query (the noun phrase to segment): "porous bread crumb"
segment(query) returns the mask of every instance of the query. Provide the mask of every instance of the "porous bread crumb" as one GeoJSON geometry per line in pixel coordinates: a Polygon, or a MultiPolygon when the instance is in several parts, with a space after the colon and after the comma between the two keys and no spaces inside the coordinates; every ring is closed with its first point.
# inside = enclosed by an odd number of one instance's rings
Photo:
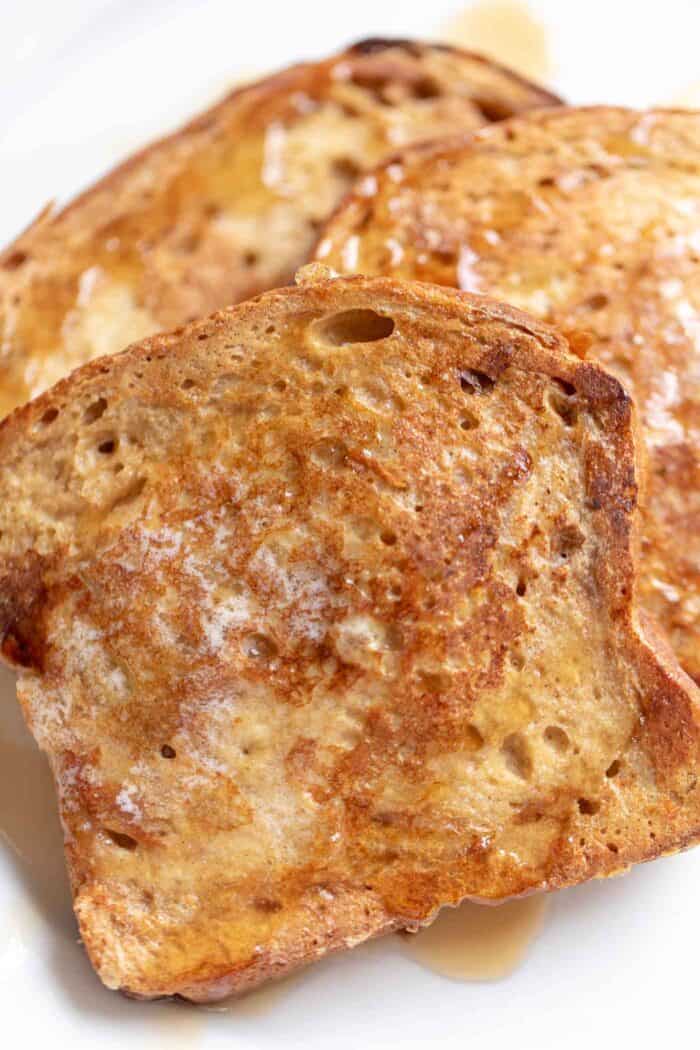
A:
{"type": "Polygon", "coordinates": [[[56,776],[81,936],[105,984],[140,994],[215,997],[388,929],[417,925],[466,896],[491,900],[607,874],[699,838],[697,695],[674,664],[641,634],[632,600],[636,476],[630,403],[617,381],[573,356],[551,330],[487,300],[429,287],[357,278],[290,287],[82,371],[0,427],[0,585],[6,654],[26,660],[19,687],[24,709],[56,776]]]}
{"type": "Polygon", "coordinates": [[[38,394],[83,362],[122,350],[127,344],[288,282],[312,249],[319,226],[361,173],[404,144],[455,131],[469,131],[487,122],[535,106],[557,104],[556,96],[485,59],[444,46],[397,40],[363,42],[325,60],[297,65],[234,92],[178,132],[129,159],[57,215],[50,208],[0,257],[0,327],[3,355],[0,371],[0,415],[38,394]]]}
{"type": "Polygon", "coordinates": [[[568,332],[589,360],[597,360],[617,375],[637,402],[648,455],[642,550],[645,566],[639,584],[645,608],[661,623],[686,671],[700,683],[700,441],[697,423],[700,401],[700,116],[690,111],[653,111],[641,113],[612,106],[542,111],[487,128],[471,138],[456,138],[407,152],[398,159],[404,174],[398,185],[393,176],[395,160],[375,172],[374,193],[352,193],[324,228],[316,255],[338,271],[412,278],[476,290],[529,311],[568,332]]]}
{"type": "Polygon", "coordinates": [[[141,819],[143,815],[142,810],[135,800],[138,793],[138,789],[136,785],[125,783],[121,788],[116,797],[116,804],[122,811],[137,821],[141,819]]]}

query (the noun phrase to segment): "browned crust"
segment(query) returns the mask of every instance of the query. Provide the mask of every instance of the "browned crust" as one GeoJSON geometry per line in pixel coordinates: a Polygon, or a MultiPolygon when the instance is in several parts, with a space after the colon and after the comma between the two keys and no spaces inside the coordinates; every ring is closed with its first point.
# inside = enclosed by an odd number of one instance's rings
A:
{"type": "Polygon", "coordinates": [[[34,646],[33,639],[38,635],[42,601],[45,596],[44,574],[46,566],[43,559],[34,552],[28,552],[14,565],[10,562],[6,567],[5,578],[0,596],[0,647],[5,660],[12,666],[42,668],[41,651],[34,646]]]}
{"type": "Polygon", "coordinates": [[[245,315],[257,313],[261,305],[274,304],[275,300],[298,299],[319,307],[333,305],[338,282],[352,290],[369,291],[375,296],[399,303],[419,306],[429,301],[434,314],[449,319],[461,308],[466,320],[494,319],[508,324],[538,340],[543,352],[520,357],[518,366],[524,370],[542,372],[569,381],[577,380],[591,399],[617,397],[628,409],[631,403],[620,384],[600,367],[566,353],[566,343],[556,329],[509,305],[488,297],[436,286],[422,282],[400,282],[390,278],[347,275],[341,281],[327,280],[266,292],[241,304],[223,309],[209,317],[151,337],[126,348],[120,353],[88,362],[38,397],[14,410],[0,422],[0,454],[38,421],[48,409],[82,396],[94,383],[103,384],[107,375],[113,384],[138,362],[151,364],[150,358],[161,351],[167,351],[172,369],[177,359],[187,359],[191,345],[200,335],[213,334],[226,328],[230,316],[245,319],[245,315]]]}
{"type": "Polygon", "coordinates": [[[440,45],[385,41],[362,42],[322,61],[301,63],[238,89],[176,131],[144,147],[59,210],[50,205],[0,256],[0,332],[5,349],[0,369],[0,415],[29,399],[73,368],[100,354],[115,352],[131,340],[184,323],[269,288],[287,284],[313,244],[317,228],[355,178],[393,147],[392,142],[414,140],[454,127],[470,127],[536,106],[556,104],[555,96],[477,55],[440,45]]]}
{"type": "MultiPolygon", "coordinates": [[[[647,585],[644,599],[669,635],[686,670],[700,683],[700,664],[697,656],[698,620],[692,609],[698,585],[697,562],[693,540],[696,531],[699,463],[695,421],[697,398],[692,340],[681,329],[680,344],[687,346],[685,361],[680,350],[673,350],[666,328],[677,326],[673,303],[659,307],[662,265],[652,261],[654,253],[663,254],[652,231],[647,255],[640,249],[636,265],[624,245],[616,247],[616,263],[629,287],[627,305],[612,287],[609,321],[605,309],[587,324],[584,296],[592,290],[585,269],[580,273],[563,262],[572,291],[549,307],[548,319],[564,324],[571,339],[579,338],[583,355],[589,353],[617,371],[626,360],[631,393],[640,401],[640,416],[649,418],[647,469],[639,474],[645,478],[647,585]],[[662,376],[675,378],[680,392],[669,412],[678,433],[654,433],[653,383],[662,376]],[[656,311],[656,332],[648,319],[635,326],[634,315],[639,307],[638,289],[647,280],[649,317],[656,311]],[[626,317],[629,335],[623,334],[626,317]]],[[[338,252],[353,233],[359,238],[361,255],[366,237],[365,269],[393,271],[389,262],[372,265],[371,251],[391,234],[391,224],[382,211],[393,186],[386,169],[396,163],[403,165],[409,187],[413,170],[424,194],[430,195],[430,174],[441,162],[458,164],[462,152],[466,162],[473,153],[486,166],[493,150],[494,167],[507,152],[510,133],[530,145],[530,155],[522,146],[514,151],[524,169],[520,190],[530,192],[537,189],[528,181],[528,155],[545,165],[550,154],[556,156],[558,126],[564,129],[561,140],[586,142],[586,129],[605,146],[606,130],[615,137],[639,122],[641,153],[644,157],[643,123],[648,117],[660,136],[667,127],[673,155],[672,167],[697,173],[699,115],[677,107],[662,107],[644,112],[616,106],[588,106],[536,111],[503,122],[495,134],[488,128],[406,148],[374,171],[377,194],[349,193],[319,235],[314,256],[343,270],[338,252]],[[537,148],[537,130],[552,128],[549,147],[537,148]]],[[[508,266],[517,271],[518,262],[507,260],[498,247],[482,246],[479,251],[485,290],[499,294],[499,280],[505,280],[508,266]]],[[[669,263],[667,276],[679,276],[678,287],[686,286],[692,299],[694,261],[692,254],[679,262],[677,272],[669,263]]],[[[442,222],[460,211],[457,178],[443,196],[442,222]]],[[[471,224],[475,236],[482,227],[476,206],[462,210],[461,219],[471,224]]],[[[547,170],[557,176],[572,167],[563,152],[559,169],[553,161],[547,170]]],[[[579,241],[575,232],[569,246],[572,251],[587,251],[585,234],[579,241]]],[[[415,269],[423,279],[433,279],[430,262],[415,269]]],[[[495,199],[503,199],[503,185],[495,174],[495,199]]],[[[663,164],[663,153],[658,144],[649,156],[663,164]]],[[[446,266],[444,276],[434,278],[452,283],[455,278],[446,266]]],[[[399,269],[403,277],[411,276],[412,262],[399,269]]],[[[566,240],[557,240],[559,255],[566,240]]],[[[560,225],[566,229],[565,211],[560,225]]],[[[557,252],[551,248],[555,268],[557,252]]],[[[507,230],[502,248],[509,243],[507,230]]]]}
{"type": "MultiPolygon", "coordinates": [[[[432,159],[449,155],[479,141],[488,131],[485,127],[474,131],[461,133],[435,140],[422,142],[399,150],[376,167],[373,172],[374,176],[380,178],[389,166],[397,163],[410,164],[414,160],[432,159]]],[[[348,192],[330,216],[319,234],[311,258],[324,262],[326,257],[319,255],[318,246],[329,237],[344,237],[357,226],[363,216],[353,214],[353,208],[369,210],[372,202],[360,191],[353,189],[348,192]]],[[[601,104],[585,106],[573,106],[561,102],[553,109],[548,105],[527,114],[528,123],[546,124],[574,114],[588,114],[594,116],[604,116],[610,114],[634,114],[634,110],[628,107],[601,104]]],[[[688,112],[680,107],[656,107],[653,112],[661,114],[675,114],[688,112]]],[[[524,116],[518,115],[501,122],[505,125],[522,120],[524,116]]]]}
{"type": "Polygon", "coordinates": [[[233,101],[248,95],[261,99],[274,97],[281,91],[290,91],[301,73],[307,73],[317,65],[324,68],[354,54],[368,54],[394,47],[400,47],[417,56],[432,48],[453,54],[496,70],[506,78],[540,95],[543,107],[563,105],[560,97],[511,69],[481,54],[443,43],[428,43],[399,38],[368,38],[351,45],[345,50],[320,63],[301,62],[282,71],[236,87],[213,106],[189,120],[175,131],[151,142],[133,154],[73,199],[59,211],[53,211],[51,204],[45,205],[34,220],[0,253],[0,264],[24,245],[24,239],[47,224],[57,224],[105,189],[115,189],[133,169],[141,165],[143,161],[166,145],[174,143],[206,128],[217,121],[218,115],[228,109],[233,101]]]}
{"type": "MultiPolygon", "coordinates": [[[[407,924],[398,919],[389,919],[374,902],[368,914],[364,898],[359,894],[349,894],[339,903],[333,926],[321,931],[305,926],[285,931],[278,939],[273,952],[262,953],[245,966],[235,970],[224,968],[183,975],[183,982],[174,993],[177,997],[197,1003],[213,1002],[233,996],[242,996],[267,982],[280,979],[292,972],[309,966],[321,959],[378,937],[407,928],[407,924]]],[[[135,994],[125,987],[120,990],[135,998],[153,998],[152,994],[135,994]]]]}
{"type": "Polygon", "coordinates": [[[23,430],[39,420],[46,410],[62,400],[77,397],[95,381],[103,382],[106,375],[114,381],[137,362],[146,363],[153,354],[163,350],[172,356],[171,368],[176,357],[186,359],[190,352],[190,344],[206,333],[213,334],[226,328],[230,318],[245,318],[246,314],[256,314],[262,306],[296,298],[315,306],[332,306],[339,284],[357,292],[370,291],[378,298],[383,296],[398,303],[420,306],[428,300],[432,308],[446,318],[455,316],[456,310],[462,309],[467,319],[496,319],[537,338],[544,351],[518,363],[519,367],[567,379],[576,373],[578,378],[585,376],[589,396],[605,396],[606,392],[613,390],[629,403],[619,383],[598,366],[565,354],[566,343],[556,329],[509,305],[488,297],[436,286],[422,282],[400,282],[389,278],[348,275],[340,279],[323,280],[297,287],[292,286],[267,292],[238,305],[225,308],[205,319],[197,320],[166,333],[160,333],[127,347],[120,353],[88,362],[38,397],[17,408],[0,422],[0,453],[5,442],[15,440],[23,430]]]}
{"type": "MultiPolygon", "coordinates": [[[[646,625],[638,626],[632,591],[636,493],[631,402],[618,382],[597,366],[566,353],[566,344],[554,330],[519,311],[486,298],[432,286],[356,276],[335,282],[323,281],[274,292],[168,335],[158,336],[131,347],[116,357],[92,362],[29,405],[18,409],[0,425],[0,461],[8,462],[47,409],[96,393],[106,384],[119,392],[121,377],[143,371],[145,388],[169,384],[200,338],[227,331],[230,322],[272,316],[283,306],[315,311],[370,302],[379,309],[424,310],[434,332],[448,325],[500,322],[529,338],[516,348],[489,346],[479,363],[496,371],[508,364],[573,383],[588,402],[599,407],[616,454],[609,461],[589,465],[598,478],[594,491],[600,504],[600,529],[606,554],[599,581],[617,625],[613,644],[620,645],[620,659],[637,671],[644,719],[637,746],[654,771],[659,790],[648,794],[631,778],[621,786],[640,819],[647,811],[658,833],[654,841],[637,838],[614,854],[606,847],[604,827],[582,851],[572,841],[572,829],[565,819],[543,871],[534,870],[515,877],[506,870],[485,873],[483,851],[470,850],[459,871],[425,877],[416,872],[410,888],[385,886],[382,893],[349,888],[325,925],[309,910],[299,909],[260,952],[235,964],[205,963],[185,972],[152,974],[124,987],[126,992],[143,998],[175,993],[200,1002],[247,990],[322,956],[384,932],[429,921],[441,904],[453,904],[464,898],[499,899],[540,889],[551,890],[593,877],[615,874],[632,864],[695,843],[700,837],[700,807],[692,791],[700,740],[700,695],[646,625]],[[684,810],[673,800],[683,792],[688,800],[684,810]]],[[[94,925],[90,909],[100,906],[100,890],[87,883],[75,886],[82,938],[99,973],[106,932],[94,925]]],[[[20,578],[6,560],[0,563],[1,576],[12,611],[20,578]]],[[[22,608],[42,584],[30,573],[22,585],[22,608]]]]}
{"type": "Polygon", "coordinates": [[[348,47],[348,53],[364,54],[399,46],[418,56],[425,46],[463,57],[497,71],[522,87],[537,93],[541,96],[543,106],[557,106],[564,105],[561,97],[513,69],[492,58],[476,52],[439,41],[419,42],[404,38],[368,38],[348,47]]]}

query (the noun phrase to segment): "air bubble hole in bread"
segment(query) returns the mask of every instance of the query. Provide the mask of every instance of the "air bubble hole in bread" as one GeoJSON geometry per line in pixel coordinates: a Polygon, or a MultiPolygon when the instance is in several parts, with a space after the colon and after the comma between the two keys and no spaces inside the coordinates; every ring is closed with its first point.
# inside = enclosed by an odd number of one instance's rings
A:
{"type": "MultiPolygon", "coordinates": [[[[686,671],[700,683],[700,341],[700,115],[692,112],[651,111],[642,113],[610,107],[561,109],[529,114],[470,136],[456,137],[400,153],[372,175],[365,192],[351,194],[321,233],[317,256],[336,270],[426,280],[496,296],[562,328],[576,353],[611,368],[637,402],[647,450],[648,470],[642,536],[643,571],[640,582],[644,607],[660,622],[686,671]]],[[[575,426],[578,406],[566,387],[549,392],[548,405],[568,425],[575,426]]]]}
{"type": "Polygon", "coordinates": [[[176,133],[133,156],[60,212],[49,209],[0,256],[0,416],[37,394],[88,359],[122,350],[129,342],[187,322],[267,289],[288,283],[311,251],[322,223],[363,173],[404,145],[454,131],[472,129],[532,107],[559,103],[554,95],[482,57],[444,46],[401,40],[369,40],[322,61],[297,65],[237,90],[176,133]]]}

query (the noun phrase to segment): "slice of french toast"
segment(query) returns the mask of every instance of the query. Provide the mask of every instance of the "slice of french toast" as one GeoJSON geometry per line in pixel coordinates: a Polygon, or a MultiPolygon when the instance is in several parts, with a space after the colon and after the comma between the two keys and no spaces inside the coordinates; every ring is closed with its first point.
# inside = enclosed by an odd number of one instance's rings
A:
{"type": "Polygon", "coordinates": [[[416,277],[490,294],[530,311],[567,332],[579,351],[611,368],[638,401],[650,468],[644,511],[640,592],[645,607],[659,620],[685,669],[700,683],[700,113],[664,111],[639,112],[607,107],[562,110],[523,117],[475,136],[409,152],[374,176],[364,196],[355,195],[340,209],[324,235],[318,255],[338,270],[416,277]]]}
{"type": "Polygon", "coordinates": [[[0,426],[0,620],[3,654],[20,669],[19,692],[26,718],[56,777],[80,935],[103,982],[142,997],[177,993],[199,1001],[224,996],[382,932],[417,926],[465,897],[494,900],[609,874],[694,842],[700,833],[698,691],[638,621],[634,597],[637,481],[630,400],[616,379],[572,355],[555,331],[506,306],[454,291],[381,279],[326,279],[315,277],[84,366],[0,426]]]}
{"type": "Polygon", "coordinates": [[[47,213],[6,251],[0,259],[0,416],[27,400],[87,360],[122,349],[129,342],[188,321],[292,279],[295,269],[306,260],[321,224],[359,174],[405,144],[437,134],[469,129],[534,106],[555,104],[557,97],[485,59],[448,47],[408,41],[367,40],[323,61],[299,65],[240,89],[176,133],[131,158],[59,214],[47,213]]]}

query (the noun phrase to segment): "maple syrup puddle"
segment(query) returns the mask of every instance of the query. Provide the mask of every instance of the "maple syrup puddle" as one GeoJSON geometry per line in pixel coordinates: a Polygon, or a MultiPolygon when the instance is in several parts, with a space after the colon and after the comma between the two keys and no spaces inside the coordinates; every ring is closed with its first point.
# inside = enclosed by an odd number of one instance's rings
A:
{"type": "Polygon", "coordinates": [[[512,0],[481,0],[467,8],[444,24],[440,35],[443,40],[466,49],[481,52],[498,61],[533,79],[544,78],[551,70],[552,65],[546,30],[533,16],[526,4],[512,0]]]}
{"type": "Polygon", "coordinates": [[[483,981],[504,978],[514,971],[521,962],[543,925],[548,900],[542,893],[495,906],[477,904],[466,902],[456,909],[444,908],[432,925],[414,934],[402,934],[400,939],[404,953],[431,971],[450,978],[465,981],[483,981]]]}

